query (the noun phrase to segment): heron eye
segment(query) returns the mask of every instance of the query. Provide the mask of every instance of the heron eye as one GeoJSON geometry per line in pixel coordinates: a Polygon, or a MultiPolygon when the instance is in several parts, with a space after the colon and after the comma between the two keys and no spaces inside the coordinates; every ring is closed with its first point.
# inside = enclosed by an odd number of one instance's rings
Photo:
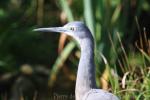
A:
{"type": "Polygon", "coordinates": [[[76,29],[73,27],[71,27],[70,30],[74,31],[76,29]]]}

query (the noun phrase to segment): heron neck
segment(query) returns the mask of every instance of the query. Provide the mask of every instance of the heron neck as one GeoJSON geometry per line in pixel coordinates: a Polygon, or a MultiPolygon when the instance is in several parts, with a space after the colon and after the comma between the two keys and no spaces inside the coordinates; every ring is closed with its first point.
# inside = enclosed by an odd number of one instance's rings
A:
{"type": "Polygon", "coordinates": [[[95,76],[95,71],[94,56],[94,43],[93,39],[88,38],[86,39],[82,39],[84,40],[80,41],[81,51],[81,55],[79,63],[77,75],[76,86],[76,100],[81,100],[82,96],[91,89],[96,87],[95,76]]]}

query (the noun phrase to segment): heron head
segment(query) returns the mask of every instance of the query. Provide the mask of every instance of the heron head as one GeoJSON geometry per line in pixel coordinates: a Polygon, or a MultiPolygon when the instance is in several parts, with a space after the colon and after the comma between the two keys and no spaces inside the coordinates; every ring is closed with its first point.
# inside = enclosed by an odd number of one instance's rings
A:
{"type": "Polygon", "coordinates": [[[78,41],[79,41],[85,38],[89,38],[93,36],[92,35],[88,28],[87,27],[84,23],[79,21],[74,21],[76,22],[72,22],[68,23],[62,27],[54,27],[44,28],[40,28],[34,29],[34,31],[47,32],[57,32],[66,34],[74,38],[78,41]]]}

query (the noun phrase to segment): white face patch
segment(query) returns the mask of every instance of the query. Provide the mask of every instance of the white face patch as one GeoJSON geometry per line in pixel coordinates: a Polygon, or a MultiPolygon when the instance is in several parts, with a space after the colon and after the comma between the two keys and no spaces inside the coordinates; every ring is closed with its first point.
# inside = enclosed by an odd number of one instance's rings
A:
{"type": "Polygon", "coordinates": [[[84,38],[90,37],[88,36],[90,35],[86,33],[89,33],[89,31],[86,26],[82,23],[80,22],[75,22],[73,23],[69,23],[63,26],[63,28],[67,31],[65,33],[71,36],[78,41],[78,42],[84,38]]]}

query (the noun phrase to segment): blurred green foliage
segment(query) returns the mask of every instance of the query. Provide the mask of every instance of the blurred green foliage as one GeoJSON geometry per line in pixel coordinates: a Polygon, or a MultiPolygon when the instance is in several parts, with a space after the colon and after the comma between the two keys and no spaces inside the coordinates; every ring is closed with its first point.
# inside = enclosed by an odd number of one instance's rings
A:
{"type": "MultiPolygon", "coordinates": [[[[119,96],[124,100],[128,100],[132,99],[139,100],[143,99],[148,100],[150,97],[150,84],[150,77],[149,58],[150,52],[149,53],[150,46],[149,41],[150,19],[149,21],[150,13],[150,2],[147,0],[80,0],[1,0],[0,3],[0,75],[4,76],[3,75],[8,72],[20,72],[20,67],[24,64],[29,64],[36,67],[32,67],[36,70],[37,65],[41,65],[49,69],[49,81],[51,85],[52,90],[50,91],[60,92],[61,88],[64,93],[74,93],[74,85],[77,67],[73,67],[78,65],[78,58],[76,54],[79,52],[78,46],[74,40],[69,38],[64,49],[59,56],[57,50],[59,36],[58,34],[42,33],[36,33],[32,31],[35,27],[54,26],[60,26],[65,23],[70,21],[79,20],[84,21],[91,31],[95,39],[95,62],[97,67],[96,72],[97,82],[98,86],[103,87],[103,83],[101,83],[101,77],[105,77],[108,84],[108,89],[110,90],[119,96]],[[58,84],[66,79],[69,80],[67,85],[62,84],[58,84]],[[146,31],[142,31],[145,26],[146,31]],[[126,76],[125,80],[124,80],[125,74],[126,76]],[[126,86],[123,88],[123,84],[126,86]],[[65,90],[69,92],[64,92],[65,90]]],[[[48,77],[46,73],[46,78],[48,77]]],[[[40,81],[35,81],[38,83],[40,81]]]]}

